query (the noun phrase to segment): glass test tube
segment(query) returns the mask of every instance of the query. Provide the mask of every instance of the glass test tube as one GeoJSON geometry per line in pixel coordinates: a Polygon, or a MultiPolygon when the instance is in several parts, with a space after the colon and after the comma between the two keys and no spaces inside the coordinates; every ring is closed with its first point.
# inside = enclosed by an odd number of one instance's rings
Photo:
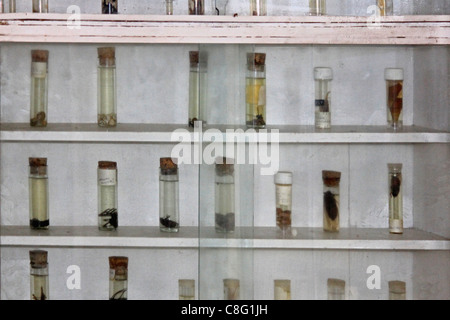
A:
{"type": "Polygon", "coordinates": [[[235,191],[234,168],[234,160],[227,158],[218,158],[216,161],[215,170],[216,174],[215,183],[215,231],[221,233],[233,233],[235,230],[235,191]]]}
{"type": "Polygon", "coordinates": [[[403,234],[403,187],[402,168],[402,164],[392,164],[388,164],[388,168],[389,172],[388,174],[389,188],[389,227],[390,233],[397,234],[403,234]]]}
{"type": "Polygon", "coordinates": [[[98,226],[99,230],[108,231],[117,229],[118,225],[118,190],[117,163],[110,161],[99,161],[98,164],[97,174],[98,184],[98,226]]]}
{"type": "Polygon", "coordinates": [[[30,261],[30,292],[31,300],[49,300],[49,283],[48,260],[48,252],[43,250],[33,250],[29,251],[30,261]]]}
{"type": "Polygon", "coordinates": [[[331,128],[331,82],[333,78],[333,73],[331,68],[318,67],[314,69],[315,87],[315,124],[316,128],[323,129],[327,129],[331,128]]]}
{"type": "Polygon", "coordinates": [[[160,216],[160,230],[164,232],[178,232],[180,220],[179,213],[179,180],[178,167],[173,158],[160,158],[159,196],[160,195],[159,201],[160,211],[159,218],[160,216]]]}
{"type": "Polygon", "coordinates": [[[401,129],[403,125],[403,82],[404,76],[403,69],[399,68],[386,68],[385,71],[386,88],[387,96],[386,100],[387,104],[387,119],[389,126],[393,128],[394,130],[401,129]]]}
{"type": "Polygon", "coordinates": [[[275,185],[276,207],[276,224],[278,228],[282,231],[288,231],[291,227],[292,205],[292,188],[293,176],[292,172],[278,172],[275,176],[275,185]]]}
{"type": "Polygon", "coordinates": [[[118,0],[102,0],[102,14],[118,14],[118,0]]]}
{"type": "Polygon", "coordinates": [[[128,288],[128,258],[121,256],[110,256],[109,259],[110,274],[109,275],[109,300],[127,300],[128,288]]]}
{"type": "Polygon", "coordinates": [[[318,16],[321,15],[325,15],[326,13],[326,0],[310,0],[309,3],[310,11],[310,15],[318,16]]]}
{"type": "Polygon", "coordinates": [[[246,85],[246,124],[248,128],[257,128],[261,129],[266,127],[266,73],[265,64],[266,54],[262,53],[248,53],[247,56],[246,85]]]}
{"type": "Polygon", "coordinates": [[[45,50],[32,50],[31,53],[32,57],[31,70],[31,79],[30,102],[30,126],[37,127],[46,127],[47,125],[48,111],[47,113],[48,105],[48,63],[49,51],[45,50]]]}
{"type": "Polygon", "coordinates": [[[323,227],[324,231],[333,232],[338,232],[340,228],[340,211],[339,207],[340,203],[340,188],[339,186],[341,174],[340,172],[332,171],[322,171],[323,185],[323,227]]]}
{"type": "Polygon", "coordinates": [[[250,0],[250,12],[252,16],[266,16],[267,14],[267,9],[266,0],[250,0]]]}
{"type": "Polygon", "coordinates": [[[29,158],[29,203],[30,225],[31,229],[49,229],[49,202],[48,177],[47,158],[29,158]]]}
{"type": "Polygon", "coordinates": [[[32,7],[33,13],[48,13],[48,0],[32,0],[32,7]]]}
{"type": "Polygon", "coordinates": [[[98,93],[97,97],[98,101],[98,125],[101,127],[115,127],[117,124],[117,107],[116,102],[117,98],[116,87],[116,70],[115,47],[104,47],[102,48],[98,48],[98,57],[99,61],[97,78],[98,76],[98,93]]]}

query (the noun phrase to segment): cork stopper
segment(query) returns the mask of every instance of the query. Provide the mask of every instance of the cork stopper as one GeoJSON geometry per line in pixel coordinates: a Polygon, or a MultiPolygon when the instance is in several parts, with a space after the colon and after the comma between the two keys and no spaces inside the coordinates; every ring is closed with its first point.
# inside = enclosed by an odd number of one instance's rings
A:
{"type": "Polygon", "coordinates": [[[177,174],[178,170],[178,165],[177,167],[176,159],[173,159],[169,157],[165,157],[167,158],[160,158],[160,165],[161,173],[164,175],[170,175],[177,174]]]}
{"type": "Polygon", "coordinates": [[[286,291],[288,291],[290,290],[290,286],[291,284],[290,280],[274,280],[274,285],[277,287],[281,288],[286,291]]]}
{"type": "Polygon", "coordinates": [[[247,53],[247,64],[248,70],[253,71],[264,71],[265,69],[265,64],[266,54],[264,53],[247,53]]]}
{"type": "Polygon", "coordinates": [[[47,166],[47,158],[29,158],[29,165],[32,167],[36,167],[47,166]]]}
{"type": "Polygon", "coordinates": [[[327,279],[327,282],[329,286],[345,287],[345,281],[340,279],[336,279],[331,278],[327,279]]]}
{"type": "Polygon", "coordinates": [[[32,62],[43,62],[47,63],[48,62],[49,52],[48,50],[33,50],[31,51],[32,57],[32,62]]]}
{"type": "Polygon", "coordinates": [[[179,286],[182,287],[190,287],[195,288],[195,280],[191,279],[181,279],[177,280],[179,281],[179,286]]]}
{"type": "Polygon", "coordinates": [[[120,256],[113,256],[109,257],[109,263],[110,269],[116,270],[115,271],[115,275],[125,275],[127,274],[128,262],[128,257],[120,256]]]}
{"type": "Polygon", "coordinates": [[[224,282],[224,286],[230,288],[239,288],[240,284],[240,281],[237,279],[224,279],[223,282],[224,282]]]}
{"type": "Polygon", "coordinates": [[[106,169],[113,170],[117,169],[117,164],[116,162],[108,161],[99,161],[98,164],[98,168],[101,169],[106,169]]]}
{"type": "Polygon", "coordinates": [[[30,174],[37,175],[46,175],[47,173],[47,158],[29,158],[30,174]]]}
{"type": "Polygon", "coordinates": [[[389,284],[389,290],[391,293],[398,294],[405,294],[406,292],[406,283],[402,281],[390,281],[389,284]]]}
{"type": "Polygon", "coordinates": [[[334,295],[344,295],[345,293],[345,282],[344,280],[329,278],[331,279],[327,279],[327,281],[328,293],[334,295]]]}
{"type": "Polygon", "coordinates": [[[326,186],[331,187],[335,187],[339,185],[341,174],[341,172],[331,171],[322,171],[322,174],[323,182],[326,186]]]}
{"type": "Polygon", "coordinates": [[[234,159],[230,158],[222,157],[218,157],[220,158],[216,158],[216,166],[215,164],[216,175],[221,176],[229,175],[233,175],[234,173],[234,159]]]}
{"type": "Polygon", "coordinates": [[[29,252],[30,260],[30,264],[32,268],[44,268],[48,266],[48,252],[43,250],[33,250],[29,252]]]}
{"type": "Polygon", "coordinates": [[[190,51],[189,53],[190,61],[190,65],[191,67],[195,67],[199,64],[200,60],[200,56],[199,51],[190,51]]]}
{"type": "Polygon", "coordinates": [[[115,66],[115,47],[102,47],[97,49],[98,53],[99,62],[100,66],[115,66]]]}

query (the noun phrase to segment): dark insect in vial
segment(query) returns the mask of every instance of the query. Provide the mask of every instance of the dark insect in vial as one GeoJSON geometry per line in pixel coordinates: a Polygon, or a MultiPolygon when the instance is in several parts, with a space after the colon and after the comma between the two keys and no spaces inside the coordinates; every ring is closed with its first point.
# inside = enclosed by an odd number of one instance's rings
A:
{"type": "Polygon", "coordinates": [[[189,6],[189,14],[192,15],[202,15],[204,11],[203,6],[203,1],[197,0],[191,0],[189,6]]]}
{"type": "Polygon", "coordinates": [[[332,192],[330,191],[328,191],[324,193],[324,204],[327,214],[331,220],[335,220],[337,218],[338,214],[338,209],[336,200],[332,192]]]}
{"type": "Polygon", "coordinates": [[[160,222],[164,227],[171,228],[176,228],[178,227],[178,223],[174,221],[170,220],[170,216],[168,216],[164,218],[160,218],[160,222]]]}
{"type": "Polygon", "coordinates": [[[102,3],[102,13],[105,14],[116,14],[118,13],[117,6],[117,0],[103,0],[102,3]]]}
{"type": "Polygon", "coordinates": [[[225,215],[216,213],[215,217],[216,225],[222,229],[229,231],[235,230],[234,229],[235,225],[235,214],[233,213],[229,213],[225,215]]]}
{"type": "Polygon", "coordinates": [[[316,107],[319,107],[319,111],[322,112],[329,112],[329,104],[328,100],[315,100],[315,103],[316,107]]]}
{"type": "Polygon", "coordinates": [[[190,119],[189,122],[189,126],[191,127],[195,127],[195,122],[199,120],[196,118],[192,118],[194,119],[190,119]]]}
{"type": "Polygon", "coordinates": [[[394,198],[397,197],[400,191],[401,182],[399,178],[395,176],[392,176],[391,180],[391,184],[390,188],[391,190],[391,194],[394,198]]]}
{"type": "Polygon", "coordinates": [[[36,219],[32,219],[31,218],[30,223],[31,228],[37,229],[40,228],[44,228],[49,226],[49,220],[39,221],[41,220],[36,219]]]}
{"type": "Polygon", "coordinates": [[[47,300],[47,298],[44,292],[44,290],[42,286],[41,289],[40,299],[38,299],[33,293],[32,297],[32,300],[47,300]]]}
{"type": "Polygon", "coordinates": [[[250,121],[247,121],[247,125],[254,126],[262,126],[266,125],[263,115],[257,115],[256,118],[250,121]]]}
{"type": "Polygon", "coordinates": [[[113,228],[117,228],[118,226],[118,214],[117,209],[113,208],[112,209],[108,209],[104,211],[99,215],[102,216],[110,217],[107,221],[102,227],[107,227],[112,226],[113,228]]]}
{"type": "Polygon", "coordinates": [[[126,295],[125,294],[127,290],[128,289],[122,289],[115,293],[114,294],[110,299],[111,300],[128,300],[122,296],[126,295]]]}

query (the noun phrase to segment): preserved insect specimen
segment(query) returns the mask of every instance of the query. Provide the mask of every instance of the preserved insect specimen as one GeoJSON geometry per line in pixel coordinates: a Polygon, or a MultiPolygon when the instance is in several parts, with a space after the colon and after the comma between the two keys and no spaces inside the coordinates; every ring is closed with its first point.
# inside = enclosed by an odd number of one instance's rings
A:
{"type": "Polygon", "coordinates": [[[387,112],[388,122],[391,127],[395,129],[400,129],[403,125],[403,76],[403,69],[395,69],[389,68],[385,70],[385,75],[387,90],[387,112]]]}
{"type": "Polygon", "coordinates": [[[227,158],[217,158],[215,168],[216,173],[215,184],[215,228],[217,232],[224,233],[232,233],[235,229],[235,195],[234,172],[234,160],[227,158]]]}
{"type": "Polygon", "coordinates": [[[117,14],[118,12],[118,0],[102,0],[102,13],[105,14],[117,14]]]}
{"type": "Polygon", "coordinates": [[[30,260],[30,280],[31,300],[49,300],[49,287],[48,258],[48,252],[43,250],[33,250],[29,252],[30,260]]]}
{"type": "Polygon", "coordinates": [[[118,226],[118,199],[117,192],[118,194],[117,164],[116,162],[108,161],[99,161],[97,173],[98,179],[98,226],[100,230],[115,230],[118,226]]]}
{"type": "Polygon", "coordinates": [[[179,228],[179,182],[178,167],[172,158],[160,158],[160,168],[159,191],[160,197],[159,201],[160,209],[160,230],[166,232],[178,232],[179,228]]]}
{"type": "Polygon", "coordinates": [[[246,125],[250,128],[265,128],[266,124],[266,77],[265,64],[266,54],[262,53],[247,53],[246,90],[246,125]]]}
{"type": "Polygon", "coordinates": [[[340,197],[339,186],[341,174],[340,172],[332,171],[323,171],[322,174],[324,186],[323,205],[323,219],[324,223],[323,227],[325,231],[334,232],[339,231],[339,199],[340,197]]]}
{"type": "Polygon", "coordinates": [[[388,164],[389,174],[389,224],[390,232],[399,234],[403,233],[403,210],[402,187],[402,164],[388,164]]]}
{"type": "Polygon", "coordinates": [[[109,284],[109,294],[110,300],[127,300],[128,280],[128,258],[119,256],[113,256],[109,258],[110,271],[109,284]]]}

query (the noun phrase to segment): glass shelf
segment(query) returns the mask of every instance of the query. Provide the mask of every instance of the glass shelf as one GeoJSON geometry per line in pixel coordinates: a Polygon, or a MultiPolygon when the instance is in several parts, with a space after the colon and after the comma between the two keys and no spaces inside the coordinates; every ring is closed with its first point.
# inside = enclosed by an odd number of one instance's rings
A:
{"type": "MultiPolygon", "coordinates": [[[[131,143],[156,143],[160,142],[173,143],[179,142],[176,138],[178,134],[174,135],[174,131],[180,132],[193,142],[195,142],[195,136],[192,128],[178,124],[118,124],[116,128],[99,128],[97,124],[78,123],[74,124],[49,124],[47,128],[31,128],[28,123],[5,123],[0,125],[0,140],[4,142],[104,142],[131,143]]],[[[405,126],[402,131],[395,132],[384,126],[334,126],[330,129],[325,130],[315,129],[314,126],[275,125],[267,127],[266,131],[269,135],[277,130],[279,134],[279,143],[419,143],[450,143],[450,133],[427,128],[412,126],[405,126]]],[[[201,133],[211,129],[219,130],[225,140],[229,131],[231,137],[243,135],[247,138],[260,139],[260,133],[248,131],[245,126],[237,126],[211,125],[203,128],[201,133]]],[[[205,136],[202,142],[210,142],[205,136]]]]}
{"type": "Polygon", "coordinates": [[[344,228],[338,233],[328,233],[319,228],[293,228],[291,234],[283,235],[274,227],[236,228],[235,233],[227,235],[216,233],[214,228],[202,228],[200,240],[197,227],[181,227],[179,233],[161,233],[158,227],[140,227],[122,226],[117,231],[105,232],[99,231],[97,227],[89,226],[54,226],[47,230],[32,230],[27,226],[2,226],[0,230],[2,246],[43,247],[93,247],[116,248],[171,248],[198,249],[199,241],[201,248],[258,249],[298,249],[353,250],[450,250],[450,240],[440,236],[413,228],[405,230],[404,235],[391,235],[387,229],[367,228],[344,228]]]}

